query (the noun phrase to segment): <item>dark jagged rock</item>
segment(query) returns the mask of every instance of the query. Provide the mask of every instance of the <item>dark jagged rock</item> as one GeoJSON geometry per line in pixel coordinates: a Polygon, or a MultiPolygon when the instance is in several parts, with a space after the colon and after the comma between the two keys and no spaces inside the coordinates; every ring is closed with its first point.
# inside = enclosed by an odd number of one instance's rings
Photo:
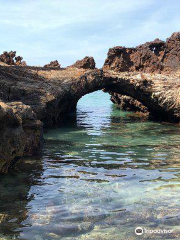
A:
{"type": "Polygon", "coordinates": [[[12,65],[25,66],[27,65],[25,61],[21,61],[23,60],[23,57],[19,56],[16,57],[16,51],[11,51],[9,52],[5,51],[4,53],[0,55],[0,62],[2,62],[8,65],[12,65]]]}
{"type": "Polygon", "coordinates": [[[133,63],[130,57],[131,57],[131,55],[135,50],[134,48],[116,47],[109,49],[108,56],[104,64],[103,69],[106,70],[111,70],[121,72],[130,71],[130,70],[133,65],[133,63]]]}
{"type": "Polygon", "coordinates": [[[165,47],[165,42],[162,41],[158,39],[155,40],[141,45],[135,48],[131,48],[119,47],[111,48],[108,53],[108,57],[105,62],[103,69],[106,70],[111,70],[119,72],[132,71],[154,72],[160,72],[162,67],[162,62],[163,54],[165,47]]]}
{"type": "Polygon", "coordinates": [[[139,71],[149,73],[154,73],[169,72],[177,70],[180,68],[180,32],[176,32],[171,37],[166,40],[166,42],[156,39],[154,41],[150,42],[140,45],[135,48],[115,47],[109,49],[108,56],[104,64],[103,69],[106,70],[112,70],[117,72],[128,71],[139,71]]]}
{"type": "Polygon", "coordinates": [[[15,65],[15,63],[14,59],[16,55],[16,52],[14,51],[8,52],[4,51],[6,52],[2,52],[4,53],[0,55],[0,61],[5,63],[9,65],[15,65]]]}
{"type": "Polygon", "coordinates": [[[180,32],[175,32],[177,33],[173,33],[171,37],[167,39],[164,53],[163,58],[163,70],[167,72],[175,71],[179,69],[180,69],[180,32]]]}
{"type": "Polygon", "coordinates": [[[140,112],[144,113],[144,115],[148,116],[149,114],[148,108],[143,105],[142,103],[131,97],[124,95],[119,94],[112,92],[110,92],[111,96],[111,101],[116,104],[119,109],[129,111],[140,112]]]}
{"type": "Polygon", "coordinates": [[[89,57],[87,56],[81,60],[75,61],[77,62],[70,67],[73,67],[85,69],[95,69],[96,63],[95,65],[95,61],[93,57],[89,57]]]}
{"type": "Polygon", "coordinates": [[[45,68],[59,68],[57,69],[61,68],[61,66],[57,60],[53,61],[52,61],[48,64],[44,65],[45,68]]]}
{"type": "Polygon", "coordinates": [[[16,60],[15,65],[22,66],[27,66],[26,62],[21,60],[23,60],[23,57],[19,56],[15,57],[15,62],[16,60]]]}
{"type": "Polygon", "coordinates": [[[133,64],[132,71],[140,71],[147,72],[152,73],[150,72],[155,72],[159,73],[162,69],[162,62],[163,54],[165,46],[165,42],[162,41],[158,39],[155,40],[151,42],[148,42],[137,47],[135,52],[133,53],[131,57],[133,64]]]}
{"type": "MultiPolygon", "coordinates": [[[[103,67],[104,70],[112,70],[118,72],[134,72],[134,71],[150,73],[169,73],[180,70],[180,32],[176,33],[172,34],[172,36],[166,40],[166,42],[156,39],[154,41],[150,42],[140,45],[135,48],[116,47],[109,49],[108,56],[103,67]]],[[[139,105],[142,113],[146,107],[142,107],[142,103],[137,104],[137,101],[129,97],[127,98],[123,96],[119,95],[114,98],[113,93],[111,98],[122,103],[118,105],[125,110],[133,109],[137,109],[137,105],[139,105]]]]}

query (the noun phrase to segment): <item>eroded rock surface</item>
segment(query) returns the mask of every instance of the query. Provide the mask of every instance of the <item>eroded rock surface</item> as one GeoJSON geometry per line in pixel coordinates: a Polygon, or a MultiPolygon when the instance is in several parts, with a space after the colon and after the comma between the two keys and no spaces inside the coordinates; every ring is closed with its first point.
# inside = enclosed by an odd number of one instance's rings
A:
{"type": "Polygon", "coordinates": [[[25,156],[35,156],[40,154],[42,141],[42,125],[40,121],[38,121],[35,115],[29,106],[27,106],[20,102],[13,102],[5,104],[4,102],[0,102],[0,161],[0,173],[6,173],[20,157],[25,156]]]}
{"type": "Polygon", "coordinates": [[[93,57],[89,57],[87,56],[81,60],[76,61],[76,63],[75,63],[70,67],[73,67],[85,69],[95,69],[96,64],[94,59],[93,57]]]}
{"type": "Polygon", "coordinates": [[[180,69],[180,32],[175,32],[177,33],[173,33],[171,37],[167,39],[165,47],[165,49],[163,57],[163,71],[169,72],[176,71],[180,69]]]}
{"type": "Polygon", "coordinates": [[[165,75],[167,74],[150,74],[144,73],[142,78],[142,74],[137,72],[129,73],[125,72],[119,73],[111,71],[106,71],[108,72],[104,72],[104,78],[111,78],[113,82],[117,83],[107,87],[109,91],[115,92],[120,94],[129,96],[137,100],[147,107],[149,111],[154,118],[166,121],[171,121],[180,122],[180,81],[179,74],[165,75]]]}
{"type": "MultiPolygon", "coordinates": [[[[140,45],[135,48],[116,47],[109,49],[108,56],[103,67],[104,70],[112,70],[118,72],[134,72],[155,73],[159,73],[172,74],[180,69],[180,32],[172,33],[172,36],[165,41],[167,42],[161,41],[163,40],[156,39],[153,41],[140,45]]],[[[122,95],[114,95],[112,92],[112,100],[118,103],[119,107],[124,110],[130,110],[130,109],[134,111],[138,107],[141,112],[147,112],[147,107],[144,106],[135,99],[129,97],[125,97],[122,95]]]]}
{"type": "Polygon", "coordinates": [[[117,107],[122,110],[129,111],[139,112],[144,113],[147,117],[149,114],[148,108],[143,105],[142,103],[135,99],[131,97],[112,92],[108,92],[111,94],[111,101],[116,104],[117,104],[117,107]]]}
{"type": "Polygon", "coordinates": [[[27,105],[31,106],[32,110],[36,113],[38,119],[44,122],[44,126],[53,126],[62,122],[62,121],[72,109],[75,110],[76,104],[80,97],[87,93],[88,87],[91,92],[96,90],[101,89],[102,84],[102,76],[100,79],[99,74],[100,70],[89,70],[87,71],[83,69],[73,68],[62,69],[58,70],[42,68],[32,67],[20,68],[14,67],[10,67],[0,66],[0,99],[6,102],[8,101],[11,102],[20,101],[27,105]],[[89,78],[86,82],[86,75],[89,71],[89,78]],[[92,82],[90,79],[90,72],[92,76],[92,82]]]}
{"type": "Polygon", "coordinates": [[[6,52],[2,52],[4,53],[0,55],[0,62],[2,62],[8,65],[26,66],[27,65],[25,61],[21,61],[23,60],[23,57],[19,56],[16,56],[16,51],[9,51],[11,52],[4,51],[6,52]]]}
{"type": "Polygon", "coordinates": [[[54,61],[52,61],[48,64],[44,65],[45,68],[58,68],[58,70],[61,66],[61,64],[58,64],[60,63],[56,60],[54,61]]]}
{"type": "Polygon", "coordinates": [[[41,155],[42,143],[43,137],[42,133],[43,133],[42,127],[42,123],[39,119],[38,121],[36,114],[33,112],[31,107],[22,103],[23,102],[11,102],[6,104],[12,108],[12,109],[16,116],[18,116],[21,120],[23,130],[25,134],[25,146],[23,156],[28,157],[36,156],[41,155]]]}
{"type": "Polygon", "coordinates": [[[135,48],[118,47],[110,48],[108,54],[108,56],[103,67],[104,70],[112,70],[117,72],[134,71],[139,71],[149,73],[153,73],[170,72],[178,70],[180,67],[180,32],[172,34],[172,36],[165,41],[167,42],[161,41],[163,40],[156,39],[153,41],[140,45],[135,48]]]}
{"type": "Polygon", "coordinates": [[[83,95],[104,88],[108,91],[132,97],[140,102],[149,109],[149,110],[155,117],[159,117],[167,121],[179,121],[180,117],[179,104],[180,79],[178,73],[176,73],[169,75],[166,74],[148,73],[130,72],[125,72],[105,71],[96,69],[94,70],[79,69],[73,67],[65,69],[55,70],[47,70],[44,68],[38,68],[28,67],[24,68],[10,67],[0,67],[0,82],[1,86],[0,97],[3,101],[20,101],[27,105],[29,105],[37,116],[37,119],[42,121],[45,126],[52,126],[61,123],[68,113],[75,110],[77,102],[83,95]]]}
{"type": "MultiPolygon", "coordinates": [[[[28,153],[28,156],[36,155],[41,148],[40,138],[42,134],[41,129],[41,121],[47,127],[57,125],[63,122],[72,111],[75,111],[78,100],[83,96],[88,93],[105,88],[106,90],[115,93],[132,97],[142,103],[154,116],[166,121],[180,121],[180,79],[178,75],[152,74],[148,74],[144,73],[143,78],[141,73],[135,72],[123,72],[119,73],[112,71],[105,71],[97,69],[93,70],[80,69],[71,67],[57,70],[51,69],[31,67],[18,67],[0,66],[0,99],[4,102],[11,108],[13,113],[20,122],[17,121],[17,126],[13,125],[13,130],[11,124],[7,122],[4,128],[1,142],[11,138],[11,132],[15,131],[13,140],[20,143],[14,147],[10,145],[9,149],[2,147],[1,156],[4,156],[8,163],[5,169],[7,170],[12,162],[25,153],[28,153]],[[12,158],[8,155],[11,151],[12,158]]],[[[0,121],[3,122],[2,118],[0,121]]]]}
{"type": "Polygon", "coordinates": [[[0,173],[5,172],[7,172],[10,166],[15,161],[20,157],[22,156],[24,151],[25,145],[25,134],[22,128],[21,120],[14,114],[12,109],[9,106],[2,102],[0,102],[0,154],[0,173]]]}
{"type": "Polygon", "coordinates": [[[158,39],[152,42],[141,45],[136,48],[131,48],[117,47],[110,50],[103,69],[96,69],[94,59],[87,57],[71,66],[65,69],[57,67],[42,67],[16,66],[12,64],[13,52],[10,59],[6,63],[0,64],[0,96],[1,102],[0,117],[1,129],[0,152],[0,171],[6,172],[13,162],[20,157],[25,155],[32,156],[37,155],[41,149],[42,129],[42,123],[47,127],[58,125],[62,123],[72,111],[75,111],[78,100],[86,94],[99,90],[104,89],[112,94],[113,100],[123,107],[130,108],[130,104],[144,112],[147,108],[153,117],[161,120],[179,122],[180,120],[180,92],[179,39],[179,33],[175,33],[165,42],[158,39]],[[4,141],[9,141],[5,146],[4,141]],[[123,101],[119,100],[123,97],[123,101]]]}

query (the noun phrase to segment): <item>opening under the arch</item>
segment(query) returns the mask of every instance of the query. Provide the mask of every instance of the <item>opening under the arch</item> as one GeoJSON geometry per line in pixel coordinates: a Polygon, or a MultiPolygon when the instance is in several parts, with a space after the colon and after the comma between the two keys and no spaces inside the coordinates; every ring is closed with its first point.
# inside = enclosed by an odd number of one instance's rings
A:
{"type": "Polygon", "coordinates": [[[87,94],[81,98],[78,102],[77,107],[77,113],[76,111],[77,117],[77,122],[78,126],[83,126],[83,127],[100,129],[104,126],[108,126],[110,123],[110,118],[112,111],[113,104],[110,99],[110,95],[100,90],[89,94],[87,94]]]}

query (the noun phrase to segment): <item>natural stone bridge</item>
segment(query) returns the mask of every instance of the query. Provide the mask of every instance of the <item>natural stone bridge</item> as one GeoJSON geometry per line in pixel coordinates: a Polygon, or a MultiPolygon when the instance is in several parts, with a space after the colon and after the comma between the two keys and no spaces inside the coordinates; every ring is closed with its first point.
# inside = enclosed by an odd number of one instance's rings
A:
{"type": "Polygon", "coordinates": [[[178,122],[180,119],[180,106],[179,102],[180,90],[180,79],[178,74],[169,75],[161,74],[156,74],[133,72],[123,72],[119,73],[109,70],[105,71],[97,69],[94,70],[80,69],[72,67],[58,70],[28,67],[19,68],[17,67],[0,67],[0,73],[1,85],[0,96],[1,100],[10,105],[11,102],[21,102],[31,107],[38,119],[44,123],[44,126],[53,126],[61,123],[66,116],[75,109],[78,101],[84,95],[104,88],[104,90],[130,96],[144,104],[149,110],[155,118],[159,118],[165,121],[173,121],[178,122]]]}
{"type": "MultiPolygon", "coordinates": [[[[94,64],[92,58],[87,58],[65,69],[48,68],[21,66],[11,66],[1,63],[0,70],[0,108],[0,172],[6,172],[15,160],[22,156],[32,156],[40,153],[42,141],[42,126],[47,127],[61,124],[71,111],[75,111],[78,100],[86,94],[99,90],[104,89],[112,94],[119,94],[129,96],[137,100],[147,107],[154,118],[159,118],[164,121],[180,122],[180,86],[179,61],[174,56],[175,63],[169,71],[168,59],[173,55],[166,57],[167,46],[169,40],[165,43],[159,40],[154,41],[133,49],[127,49],[121,47],[110,49],[108,56],[103,69],[96,69],[94,64]],[[154,60],[158,64],[154,68],[154,60]]],[[[177,35],[172,37],[177,39],[177,35]]]]}

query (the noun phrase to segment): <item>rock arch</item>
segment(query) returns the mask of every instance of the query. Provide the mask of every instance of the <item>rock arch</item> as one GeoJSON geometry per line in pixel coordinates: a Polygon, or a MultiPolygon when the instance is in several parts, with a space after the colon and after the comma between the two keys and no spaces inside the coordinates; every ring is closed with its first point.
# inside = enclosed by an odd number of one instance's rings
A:
{"type": "Polygon", "coordinates": [[[21,62],[22,58],[14,59],[15,52],[5,53],[0,56],[0,142],[0,172],[8,170],[12,162],[22,156],[28,153],[28,157],[35,155],[40,151],[42,135],[42,124],[46,127],[57,125],[63,121],[67,117],[69,113],[75,110],[78,100],[86,94],[99,90],[104,89],[112,94],[119,94],[129,96],[137,100],[147,107],[153,116],[164,121],[180,122],[180,32],[174,34],[165,42],[157,39],[152,42],[145,43],[135,48],[116,47],[109,50],[108,56],[102,69],[95,69],[95,60],[91,57],[87,57],[66,68],[60,68],[60,64],[56,61],[52,62],[44,67],[33,67],[27,66],[21,62]],[[9,145],[4,151],[4,140],[3,136],[9,139],[9,145]],[[19,145],[15,143],[15,138],[19,139],[19,145]],[[11,135],[14,130],[14,136],[11,135]],[[3,159],[2,155],[7,157],[3,159]]]}
{"type": "Polygon", "coordinates": [[[160,74],[143,74],[136,72],[131,73],[127,72],[118,73],[112,71],[94,70],[85,72],[76,82],[72,82],[70,94],[70,98],[74,109],[79,99],[86,94],[99,90],[104,89],[109,92],[117,93],[128,96],[132,97],[140,102],[149,109],[154,118],[158,118],[162,120],[167,121],[179,122],[180,118],[180,81],[179,77],[174,75],[171,77],[166,75],[160,74]]]}
{"type": "Polygon", "coordinates": [[[64,69],[50,69],[30,67],[12,67],[0,66],[0,72],[1,84],[0,99],[5,102],[21,101],[25,104],[30,106],[37,116],[37,119],[43,121],[45,126],[51,126],[60,123],[71,111],[75,110],[78,100],[84,95],[94,91],[104,89],[111,92],[118,93],[132,97],[147,106],[152,115],[157,118],[158,117],[165,121],[173,121],[178,122],[180,119],[180,79],[178,74],[169,75],[153,73],[127,72],[115,72],[111,70],[93,69],[94,70],[80,69],[75,67],[71,67],[64,69]]]}
{"type": "MultiPolygon", "coordinates": [[[[78,100],[86,94],[99,90],[104,89],[111,92],[123,94],[133,97],[143,103],[152,113],[155,117],[159,116],[166,121],[173,121],[178,122],[180,119],[180,81],[177,75],[170,76],[159,74],[150,74],[132,73],[126,72],[118,73],[110,70],[106,71],[97,69],[91,70],[80,69],[73,67],[65,69],[49,69],[29,67],[16,67],[0,66],[0,97],[1,101],[0,108],[0,123],[3,118],[5,112],[13,112],[15,118],[17,117],[18,124],[14,125],[1,125],[0,133],[2,137],[7,132],[6,137],[11,141],[12,135],[12,131],[20,130],[20,135],[16,136],[18,140],[22,135],[23,140],[23,144],[17,145],[7,145],[9,147],[1,152],[5,157],[5,152],[10,153],[12,149],[13,155],[1,161],[0,171],[8,171],[13,162],[22,156],[26,155],[31,156],[36,155],[40,150],[42,139],[42,131],[41,122],[47,127],[57,125],[65,119],[69,113],[75,110],[78,100]],[[9,111],[3,110],[5,105],[9,111]]],[[[11,115],[6,114],[6,122],[11,119],[11,115]]],[[[4,138],[0,138],[0,147],[4,141],[4,138]]]]}

